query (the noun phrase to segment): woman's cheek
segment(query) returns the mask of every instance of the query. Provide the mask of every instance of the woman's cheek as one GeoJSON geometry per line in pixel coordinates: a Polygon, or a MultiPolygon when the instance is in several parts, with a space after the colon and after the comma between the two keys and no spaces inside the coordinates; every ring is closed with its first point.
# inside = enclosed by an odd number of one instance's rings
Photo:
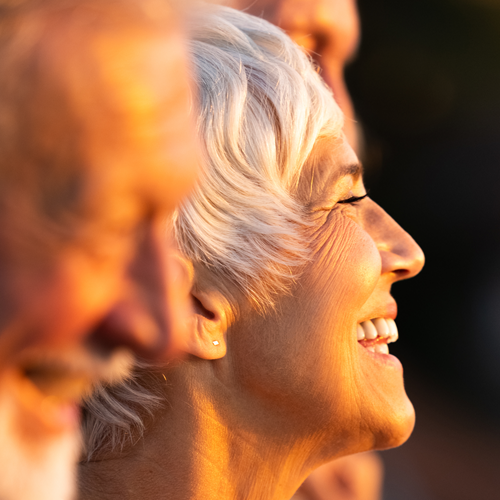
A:
{"type": "MultiPolygon", "coordinates": [[[[380,253],[374,241],[368,233],[355,223],[351,223],[352,228],[351,241],[351,248],[349,261],[350,267],[349,272],[352,277],[352,281],[357,284],[358,295],[363,304],[370,296],[374,290],[380,278],[382,270],[382,262],[380,253]]],[[[357,294],[353,293],[354,297],[357,294]]]]}
{"type": "Polygon", "coordinates": [[[354,307],[361,307],[372,293],[380,277],[382,266],[380,254],[375,243],[368,233],[357,223],[341,214],[332,214],[331,221],[321,231],[317,233],[313,247],[314,270],[309,277],[317,282],[310,285],[324,287],[339,299],[347,301],[354,307]]]}

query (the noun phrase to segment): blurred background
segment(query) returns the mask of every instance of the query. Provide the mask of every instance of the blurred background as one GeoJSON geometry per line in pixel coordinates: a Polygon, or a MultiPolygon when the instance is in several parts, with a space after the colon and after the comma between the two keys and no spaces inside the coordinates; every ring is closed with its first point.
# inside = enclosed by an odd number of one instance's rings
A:
{"type": "Polygon", "coordinates": [[[410,283],[395,285],[394,294],[401,308],[398,317],[400,341],[390,348],[404,363],[407,390],[416,408],[417,424],[410,441],[400,448],[382,453],[386,469],[384,500],[500,500],[500,0],[358,0],[363,37],[356,60],[347,68],[346,79],[359,120],[364,130],[364,163],[367,171],[366,182],[372,196],[413,236],[425,251],[427,262],[422,274],[410,283]]]}

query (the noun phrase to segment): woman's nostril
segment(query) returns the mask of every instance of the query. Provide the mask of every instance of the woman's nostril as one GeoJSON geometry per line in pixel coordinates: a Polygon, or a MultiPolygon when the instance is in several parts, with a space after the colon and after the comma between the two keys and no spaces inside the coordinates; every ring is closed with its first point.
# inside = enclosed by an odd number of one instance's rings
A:
{"type": "Polygon", "coordinates": [[[403,280],[411,277],[413,274],[410,270],[406,269],[397,269],[392,272],[395,274],[397,280],[403,280]]]}
{"type": "Polygon", "coordinates": [[[412,240],[412,247],[408,249],[408,246],[402,247],[400,246],[380,251],[382,259],[382,274],[390,273],[398,280],[407,279],[417,275],[422,269],[425,261],[423,253],[418,245],[412,240]]]}

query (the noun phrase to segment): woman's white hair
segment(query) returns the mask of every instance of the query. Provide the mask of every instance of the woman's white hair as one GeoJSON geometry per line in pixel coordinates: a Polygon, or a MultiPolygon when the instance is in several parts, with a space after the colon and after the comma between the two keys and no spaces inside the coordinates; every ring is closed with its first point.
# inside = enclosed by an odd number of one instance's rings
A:
{"type": "MultiPolygon", "coordinates": [[[[174,216],[174,231],[180,250],[196,265],[204,266],[213,276],[215,285],[226,282],[235,286],[261,311],[273,305],[273,296],[286,292],[307,257],[304,228],[307,223],[304,208],[296,200],[295,195],[301,173],[316,142],[323,137],[342,135],[343,116],[331,93],[319,76],[309,57],[280,29],[261,19],[226,7],[210,7],[193,21],[190,44],[198,96],[198,130],[205,156],[204,170],[197,189],[174,216]]],[[[122,447],[130,440],[140,437],[144,429],[144,417],[162,403],[161,390],[155,391],[153,380],[164,382],[160,372],[141,364],[130,378],[118,387],[101,387],[86,404],[83,429],[88,459],[98,450],[122,447]],[[149,369],[149,382],[143,381],[149,369]]]]}
{"type": "Polygon", "coordinates": [[[306,246],[302,242],[303,209],[294,201],[293,194],[305,163],[316,141],[323,135],[340,135],[343,123],[343,116],[310,60],[284,32],[262,19],[228,8],[218,7],[194,21],[191,45],[198,92],[198,128],[205,154],[205,172],[196,191],[176,215],[174,224],[179,247],[193,263],[201,263],[213,272],[215,280],[226,280],[235,285],[261,309],[273,304],[273,295],[286,290],[298,267],[304,260],[306,246]]]}

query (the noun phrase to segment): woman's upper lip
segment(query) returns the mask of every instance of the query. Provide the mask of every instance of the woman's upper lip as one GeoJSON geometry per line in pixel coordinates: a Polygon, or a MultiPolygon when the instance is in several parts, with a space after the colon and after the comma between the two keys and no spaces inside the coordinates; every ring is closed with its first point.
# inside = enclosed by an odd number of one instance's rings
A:
{"type": "Polygon", "coordinates": [[[361,318],[358,322],[359,323],[373,319],[378,318],[382,318],[391,319],[395,320],[397,316],[397,304],[393,299],[391,301],[383,306],[384,307],[377,308],[371,311],[369,316],[361,318]]]}

